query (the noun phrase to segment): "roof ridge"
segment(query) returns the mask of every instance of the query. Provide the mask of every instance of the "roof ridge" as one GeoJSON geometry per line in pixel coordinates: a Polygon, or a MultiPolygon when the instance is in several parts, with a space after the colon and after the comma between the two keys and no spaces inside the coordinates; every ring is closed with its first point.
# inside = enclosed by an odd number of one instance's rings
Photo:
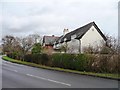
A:
{"type": "Polygon", "coordinates": [[[74,32],[78,30],[91,24],[91,27],[94,23],[95,24],[94,20],[93,22],[91,22],[80,27],[66,34],[66,35],[70,33],[74,32]]]}
{"type": "MultiPolygon", "coordinates": [[[[44,37],[54,37],[52,36],[48,36],[44,35],[44,37]]],[[[58,36],[53,36],[56,37],[60,37],[58,36]]]]}
{"type": "MultiPolygon", "coordinates": [[[[92,26],[95,22],[94,21],[86,24],[85,24],[82,26],[78,28],[76,28],[78,29],[82,28],[91,24],[92,26]]],[[[76,29],[75,29],[75,30],[76,30],[76,29]]]]}
{"type": "Polygon", "coordinates": [[[69,41],[71,37],[69,37],[75,34],[80,33],[80,36],[77,35],[76,38],[78,38],[82,36],[84,36],[82,35],[88,31],[86,30],[90,30],[88,29],[93,25],[95,25],[95,22],[93,21],[91,22],[86,24],[68,33],[62,37],[59,37],[61,38],[57,40],[61,40],[59,41],[63,42],[65,37],[66,39],[67,37],[68,42],[69,41]],[[84,30],[83,31],[83,29],[84,29],[84,30]]]}

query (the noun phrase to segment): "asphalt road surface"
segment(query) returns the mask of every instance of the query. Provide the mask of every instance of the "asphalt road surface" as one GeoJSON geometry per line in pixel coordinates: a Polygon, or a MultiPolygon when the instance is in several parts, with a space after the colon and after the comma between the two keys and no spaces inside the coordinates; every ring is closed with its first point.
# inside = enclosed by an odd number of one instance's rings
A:
{"type": "Polygon", "coordinates": [[[2,60],[2,84],[2,88],[118,88],[118,81],[116,80],[107,79],[95,77],[82,75],[75,74],[63,72],[49,70],[36,68],[28,66],[17,64],[9,62],[3,60],[0,57],[0,60],[2,60]]]}

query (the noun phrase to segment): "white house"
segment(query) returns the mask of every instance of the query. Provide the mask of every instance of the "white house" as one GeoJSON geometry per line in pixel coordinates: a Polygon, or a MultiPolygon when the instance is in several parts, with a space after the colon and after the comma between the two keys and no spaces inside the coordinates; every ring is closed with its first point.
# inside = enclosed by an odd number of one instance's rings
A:
{"type": "Polygon", "coordinates": [[[82,50],[86,47],[90,46],[95,47],[99,45],[99,46],[101,45],[101,41],[107,42],[105,41],[107,40],[105,36],[98,27],[95,23],[96,22],[90,22],[92,23],[88,23],[88,24],[81,27],[77,29],[70,32],[68,32],[68,29],[66,29],[64,30],[64,34],[55,41],[54,45],[54,49],[59,49],[61,46],[66,44],[68,49],[67,52],[70,53],[83,53],[84,50],[82,50]]]}

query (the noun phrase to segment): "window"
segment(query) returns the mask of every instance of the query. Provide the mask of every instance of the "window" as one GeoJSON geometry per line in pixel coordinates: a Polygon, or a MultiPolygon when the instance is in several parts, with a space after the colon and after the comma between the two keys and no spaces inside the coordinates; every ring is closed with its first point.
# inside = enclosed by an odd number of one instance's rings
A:
{"type": "Polygon", "coordinates": [[[65,41],[68,39],[64,38],[64,42],[65,41]]]}
{"type": "Polygon", "coordinates": [[[75,39],[76,37],[76,35],[72,35],[71,38],[71,39],[75,39]]]}

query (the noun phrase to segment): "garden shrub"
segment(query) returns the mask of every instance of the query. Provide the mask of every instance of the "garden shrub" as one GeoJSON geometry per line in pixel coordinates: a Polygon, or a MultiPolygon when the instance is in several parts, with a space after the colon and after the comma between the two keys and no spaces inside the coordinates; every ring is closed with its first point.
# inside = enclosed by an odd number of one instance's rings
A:
{"type": "MultiPolygon", "coordinates": [[[[94,72],[99,73],[118,73],[120,70],[120,68],[118,64],[119,62],[120,64],[118,55],[114,55],[100,54],[75,54],[59,53],[55,53],[51,55],[50,55],[43,53],[41,54],[29,54],[25,55],[24,60],[24,61],[28,62],[37,63],[35,64],[45,65],[49,66],[62,68],[67,69],[82,71],[94,72]]],[[[13,53],[8,53],[7,56],[11,58],[17,58],[18,54],[15,52],[13,53]]]]}
{"type": "Polygon", "coordinates": [[[32,62],[32,55],[30,54],[28,54],[24,56],[24,61],[28,62],[32,62]]]}
{"type": "Polygon", "coordinates": [[[88,59],[87,55],[81,54],[77,55],[73,54],[53,54],[52,56],[52,60],[53,66],[58,67],[64,68],[67,69],[79,70],[83,71],[87,70],[87,67],[88,59]]]}
{"type": "Polygon", "coordinates": [[[55,55],[54,53],[51,57],[52,61],[52,66],[57,67],[61,67],[62,66],[61,63],[61,54],[57,53],[55,55]]]}
{"type": "Polygon", "coordinates": [[[49,60],[49,56],[46,54],[41,54],[41,64],[43,65],[47,65],[49,60]]]}
{"type": "Polygon", "coordinates": [[[105,73],[103,72],[108,72],[107,67],[108,67],[107,63],[108,65],[108,60],[110,60],[110,56],[106,55],[99,55],[99,59],[98,57],[99,63],[98,64],[99,68],[99,72],[105,73]]]}
{"type": "Polygon", "coordinates": [[[46,54],[27,54],[29,55],[25,55],[24,60],[25,61],[34,63],[38,64],[47,65],[47,63],[49,60],[49,56],[46,54]]]}
{"type": "Polygon", "coordinates": [[[86,71],[88,67],[88,56],[84,54],[80,54],[76,56],[74,64],[75,65],[75,69],[78,70],[82,71],[86,71]]]}
{"type": "Polygon", "coordinates": [[[96,67],[97,59],[96,57],[98,56],[90,54],[86,56],[88,56],[88,64],[87,71],[91,71],[96,72],[97,70],[97,65],[96,67]]]}
{"type": "Polygon", "coordinates": [[[118,55],[111,55],[103,54],[100,54],[96,55],[90,55],[88,62],[89,60],[88,68],[89,66],[89,70],[87,70],[91,72],[104,73],[118,73],[118,69],[119,71],[118,66],[119,66],[118,63],[118,55]],[[90,58],[91,57],[93,58],[90,58]]]}
{"type": "Polygon", "coordinates": [[[62,66],[62,68],[69,69],[71,69],[72,65],[72,63],[74,56],[71,54],[61,54],[61,62],[60,62],[62,66]]]}

